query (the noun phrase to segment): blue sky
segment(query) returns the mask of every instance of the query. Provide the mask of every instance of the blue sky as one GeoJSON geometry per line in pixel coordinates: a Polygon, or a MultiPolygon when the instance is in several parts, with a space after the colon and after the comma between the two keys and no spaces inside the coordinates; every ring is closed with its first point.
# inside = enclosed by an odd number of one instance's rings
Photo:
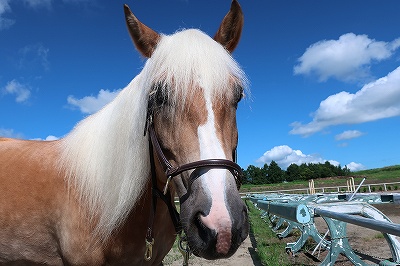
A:
{"type": "MultiPolygon", "coordinates": [[[[291,163],[323,162],[327,160],[335,164],[346,165],[352,170],[376,168],[400,163],[399,147],[400,109],[400,22],[400,1],[394,0],[381,1],[361,0],[316,1],[312,0],[242,1],[241,5],[246,19],[241,41],[233,55],[245,71],[250,81],[251,93],[240,104],[238,110],[239,144],[239,164],[244,168],[251,164],[261,166],[274,160],[284,169],[291,163]]],[[[139,73],[145,61],[135,50],[126,29],[122,7],[125,2],[140,20],[158,32],[169,34],[184,28],[198,28],[213,36],[230,5],[230,1],[192,0],[148,1],[112,0],[0,0],[0,136],[48,140],[64,137],[76,123],[108,102],[139,73]]]]}

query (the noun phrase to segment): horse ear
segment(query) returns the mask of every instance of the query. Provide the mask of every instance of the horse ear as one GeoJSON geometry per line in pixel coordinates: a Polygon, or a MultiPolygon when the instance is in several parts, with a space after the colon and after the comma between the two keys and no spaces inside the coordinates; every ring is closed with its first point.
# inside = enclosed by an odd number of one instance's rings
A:
{"type": "Polygon", "coordinates": [[[244,17],[240,6],[237,0],[232,0],[230,11],[226,15],[223,20],[217,32],[214,37],[214,40],[218,42],[225,47],[231,54],[236,47],[239,41],[241,34],[244,21],[244,17]]]}
{"type": "Polygon", "coordinates": [[[145,57],[150,58],[155,49],[158,42],[161,36],[156,32],[142,23],[134,16],[129,7],[125,3],[124,10],[127,27],[131,37],[135,45],[137,50],[145,57]]]}

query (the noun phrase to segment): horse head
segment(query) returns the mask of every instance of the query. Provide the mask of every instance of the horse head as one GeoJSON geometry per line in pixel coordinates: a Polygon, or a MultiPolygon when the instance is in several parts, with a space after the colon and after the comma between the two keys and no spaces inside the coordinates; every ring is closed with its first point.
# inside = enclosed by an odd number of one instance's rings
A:
{"type": "Polygon", "coordinates": [[[161,35],[139,21],[125,4],[125,13],[128,30],[137,49],[143,56],[149,58],[141,74],[143,89],[148,89],[148,124],[159,149],[154,151],[156,174],[158,178],[158,185],[167,186],[180,197],[180,211],[182,226],[187,235],[189,245],[196,255],[209,259],[217,259],[231,256],[247,236],[249,228],[247,214],[247,209],[238,192],[240,168],[234,163],[238,139],[236,120],[236,110],[246,84],[246,77],[231,55],[239,41],[243,24],[243,14],[237,1],[233,0],[230,10],[223,20],[215,36],[211,38],[198,30],[183,30],[171,35],[161,35]],[[168,176],[173,180],[170,185],[166,181],[166,168],[180,174],[168,176]]]}

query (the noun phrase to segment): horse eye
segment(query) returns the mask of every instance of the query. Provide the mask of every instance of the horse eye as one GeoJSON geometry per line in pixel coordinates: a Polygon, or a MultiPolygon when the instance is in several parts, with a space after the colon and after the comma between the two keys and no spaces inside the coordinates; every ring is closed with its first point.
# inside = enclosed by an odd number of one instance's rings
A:
{"type": "Polygon", "coordinates": [[[168,92],[167,94],[168,89],[166,84],[162,83],[158,83],[153,86],[153,87],[151,95],[150,95],[153,107],[160,107],[164,105],[168,104],[168,92]]]}
{"type": "Polygon", "coordinates": [[[244,90],[242,86],[237,85],[236,87],[235,85],[235,91],[234,102],[236,108],[238,104],[243,97],[244,95],[244,90]]]}

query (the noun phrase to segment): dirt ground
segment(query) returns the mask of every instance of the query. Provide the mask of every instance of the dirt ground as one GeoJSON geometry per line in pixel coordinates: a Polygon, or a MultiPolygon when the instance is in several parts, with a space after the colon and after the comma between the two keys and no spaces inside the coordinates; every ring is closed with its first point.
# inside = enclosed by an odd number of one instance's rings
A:
{"type": "MultiPolygon", "coordinates": [[[[216,260],[214,261],[209,261],[192,255],[189,260],[189,265],[203,266],[216,265],[248,266],[252,265],[261,266],[262,264],[258,259],[255,250],[256,243],[252,244],[251,237],[247,237],[245,241],[241,245],[235,254],[231,257],[227,259],[216,260]]],[[[178,266],[182,265],[183,260],[181,255],[175,253],[174,257],[176,260],[171,262],[169,261],[164,261],[164,265],[178,266]]]]}
{"type": "MultiPolygon", "coordinates": [[[[349,224],[347,225],[347,233],[349,241],[352,248],[366,263],[377,264],[381,260],[391,258],[390,248],[382,234],[376,231],[349,224]]],[[[231,258],[222,260],[210,261],[198,258],[192,255],[189,261],[189,265],[201,265],[199,266],[218,265],[245,266],[258,266],[262,265],[255,254],[256,242],[250,235],[243,243],[235,254],[231,258]]],[[[327,252],[321,251],[318,258],[309,255],[315,247],[311,247],[294,255],[288,255],[290,262],[294,265],[319,265],[321,261],[325,258],[327,252]]],[[[373,205],[387,216],[395,223],[400,224],[400,205],[388,204],[382,204],[378,205],[373,205]]],[[[169,254],[169,258],[164,262],[164,265],[178,266],[182,265],[182,255],[178,252],[169,254]]],[[[319,231],[323,235],[327,229],[326,223],[320,218],[316,218],[315,222],[319,231]]],[[[335,265],[353,265],[345,256],[340,256],[335,265]]],[[[286,243],[291,242],[295,242],[299,236],[290,236],[281,240],[286,243]]]]}
{"type": "MultiPolygon", "coordinates": [[[[349,243],[352,249],[365,263],[372,264],[377,264],[381,261],[392,257],[389,246],[382,233],[373,230],[350,224],[347,224],[347,234],[349,243]]],[[[321,251],[318,257],[318,250],[313,256],[309,255],[315,250],[313,245],[307,251],[307,248],[301,252],[289,257],[293,265],[319,265],[328,253],[327,251],[321,251]]],[[[374,206],[388,217],[394,223],[400,224],[400,205],[396,204],[376,204],[374,206]]],[[[325,234],[328,228],[325,222],[322,218],[315,218],[316,225],[321,235],[325,234]]],[[[335,265],[341,265],[345,266],[350,265],[354,265],[344,256],[340,255],[335,265]]],[[[282,240],[285,242],[294,242],[299,237],[289,237],[282,240]]],[[[399,237],[396,239],[400,241],[399,237]]]]}

